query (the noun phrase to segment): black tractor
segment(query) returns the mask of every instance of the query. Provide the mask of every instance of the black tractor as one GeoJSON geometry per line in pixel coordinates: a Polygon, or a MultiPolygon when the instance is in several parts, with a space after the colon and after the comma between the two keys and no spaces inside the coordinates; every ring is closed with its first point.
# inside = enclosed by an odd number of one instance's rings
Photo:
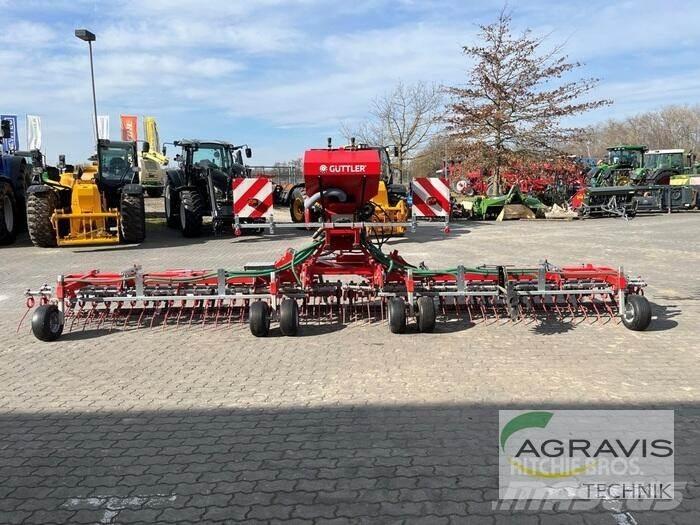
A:
{"type": "MultiPolygon", "coordinates": [[[[10,154],[0,154],[0,245],[8,245],[13,243],[19,230],[23,227],[25,222],[26,190],[31,181],[32,173],[32,167],[23,156],[11,152],[10,154]]],[[[11,136],[9,121],[2,121],[2,130],[0,134],[0,144],[11,136]]]]}
{"type": "MultiPolygon", "coordinates": [[[[185,237],[197,237],[202,231],[203,217],[210,215],[215,233],[234,225],[233,200],[233,179],[249,176],[249,169],[244,165],[243,152],[247,159],[251,157],[251,149],[245,145],[234,145],[225,141],[183,139],[172,143],[182,150],[175,158],[179,168],[167,170],[164,188],[164,204],[167,225],[172,228],[179,228],[185,237]]],[[[254,222],[264,222],[263,218],[254,222]]],[[[167,152],[164,146],[163,155],[167,152]]]]}

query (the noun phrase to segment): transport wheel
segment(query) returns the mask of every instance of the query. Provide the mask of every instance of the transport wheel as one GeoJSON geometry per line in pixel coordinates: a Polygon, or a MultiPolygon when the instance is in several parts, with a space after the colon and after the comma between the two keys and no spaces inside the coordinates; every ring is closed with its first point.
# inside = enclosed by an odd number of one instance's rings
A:
{"type": "Polygon", "coordinates": [[[404,333],[406,329],[406,311],[404,299],[399,297],[394,297],[389,300],[388,305],[388,310],[389,326],[391,333],[397,334],[404,333]]]}
{"type": "Polygon", "coordinates": [[[54,341],[59,338],[62,333],[64,327],[60,319],[60,313],[57,306],[53,304],[43,305],[36,308],[31,321],[31,328],[33,333],[39,340],[47,342],[54,341]]]}
{"type": "Polygon", "coordinates": [[[424,296],[419,298],[418,299],[416,304],[417,310],[416,315],[416,319],[419,332],[424,333],[433,331],[435,327],[436,315],[434,302],[432,297],[424,296]]]}
{"type": "Polygon", "coordinates": [[[201,232],[203,209],[201,197],[196,191],[188,190],[183,190],[180,194],[180,225],[181,231],[184,237],[195,237],[199,236],[201,232]]]}
{"type": "Polygon", "coordinates": [[[298,334],[299,330],[299,314],[297,301],[290,298],[286,298],[281,302],[280,309],[280,328],[283,335],[288,336],[294,336],[298,334]]]}
{"type": "Polygon", "coordinates": [[[41,193],[32,193],[27,196],[26,212],[27,214],[27,225],[30,238],[33,244],[38,247],[53,247],[57,246],[57,236],[52,223],[51,218],[56,209],[58,202],[58,195],[52,190],[41,193]]]}
{"type": "Polygon", "coordinates": [[[6,245],[11,244],[15,241],[17,233],[17,216],[16,203],[12,189],[8,184],[0,186],[0,245],[6,245]]]}
{"type": "Polygon", "coordinates": [[[622,321],[626,328],[636,331],[643,331],[648,327],[651,321],[651,307],[646,297],[639,295],[628,295],[625,300],[625,309],[622,313],[622,321]]]}
{"type": "Polygon", "coordinates": [[[170,180],[166,180],[164,188],[164,207],[166,223],[169,228],[178,228],[180,224],[178,216],[174,212],[179,209],[180,203],[178,194],[172,187],[170,180]]]}
{"type": "Polygon", "coordinates": [[[296,188],[292,193],[290,197],[290,214],[292,222],[297,223],[301,223],[305,222],[304,207],[304,201],[305,195],[304,191],[300,188],[296,188]]]}
{"type": "Polygon", "coordinates": [[[250,305],[249,320],[251,333],[257,337],[265,337],[269,334],[270,320],[269,308],[266,302],[256,301],[250,305]]]}
{"type": "Polygon", "coordinates": [[[143,194],[139,195],[122,194],[120,203],[121,225],[121,238],[123,242],[130,243],[140,243],[144,241],[146,228],[145,217],[145,207],[143,194]]]}

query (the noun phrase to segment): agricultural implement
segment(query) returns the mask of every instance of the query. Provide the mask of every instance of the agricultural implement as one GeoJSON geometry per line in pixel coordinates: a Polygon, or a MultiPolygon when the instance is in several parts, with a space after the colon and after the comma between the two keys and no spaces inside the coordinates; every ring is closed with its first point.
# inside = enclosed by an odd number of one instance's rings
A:
{"type": "MultiPolygon", "coordinates": [[[[309,321],[349,322],[361,318],[386,320],[392,334],[405,332],[411,320],[420,332],[431,332],[439,319],[455,316],[473,322],[482,319],[522,319],[544,315],[560,318],[598,319],[620,317],[625,326],[633,330],[645,330],[651,319],[651,307],[642,293],[645,283],[624,273],[621,269],[586,265],[559,268],[547,263],[531,268],[486,266],[433,269],[408,263],[395,251],[386,253],[370,232],[373,227],[408,226],[412,223],[373,223],[374,208],[370,203],[379,190],[381,158],[376,149],[310,149],[303,155],[307,210],[317,202],[322,210],[311,243],[301,250],[288,250],[272,264],[250,264],[239,270],[178,269],[147,273],[136,267],[120,273],[104,273],[97,270],[59,276],[56,286],[27,291],[27,306],[36,307],[30,323],[35,336],[44,341],[56,340],[65,328],[111,328],[208,325],[221,326],[247,322],[253,336],[268,336],[273,322],[278,323],[281,335],[297,335],[309,321]]],[[[449,187],[446,179],[419,179],[413,182],[413,215],[448,219],[449,212],[449,187]]],[[[426,226],[441,224],[436,221],[418,223],[426,226]]]]}

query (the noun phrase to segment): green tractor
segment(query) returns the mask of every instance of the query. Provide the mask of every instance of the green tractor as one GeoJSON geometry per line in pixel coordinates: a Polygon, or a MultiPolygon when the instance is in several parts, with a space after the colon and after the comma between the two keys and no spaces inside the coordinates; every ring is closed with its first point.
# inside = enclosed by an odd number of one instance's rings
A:
{"type": "Polygon", "coordinates": [[[637,170],[642,169],[644,156],[648,148],[640,145],[619,145],[607,148],[607,158],[589,171],[588,178],[590,187],[600,187],[623,186],[630,184],[637,170]]]}
{"type": "Polygon", "coordinates": [[[700,173],[700,167],[696,161],[696,155],[691,152],[687,152],[682,149],[659,149],[645,152],[642,166],[635,170],[632,177],[635,184],[658,185],[666,185],[670,184],[672,179],[682,175],[686,176],[700,173]]]}

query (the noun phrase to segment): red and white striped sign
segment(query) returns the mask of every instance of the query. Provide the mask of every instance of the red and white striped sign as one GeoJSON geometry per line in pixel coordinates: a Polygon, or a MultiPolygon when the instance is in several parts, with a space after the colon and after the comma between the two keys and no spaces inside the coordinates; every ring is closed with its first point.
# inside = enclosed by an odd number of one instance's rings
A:
{"type": "Polygon", "coordinates": [[[416,216],[433,217],[449,217],[450,211],[450,193],[448,179],[433,177],[427,178],[415,178],[412,182],[412,214],[416,216]]]}
{"type": "Polygon", "coordinates": [[[241,218],[255,218],[268,217],[272,214],[273,208],[273,186],[271,181],[264,177],[259,177],[255,178],[233,178],[233,211],[235,215],[241,218]]]}

